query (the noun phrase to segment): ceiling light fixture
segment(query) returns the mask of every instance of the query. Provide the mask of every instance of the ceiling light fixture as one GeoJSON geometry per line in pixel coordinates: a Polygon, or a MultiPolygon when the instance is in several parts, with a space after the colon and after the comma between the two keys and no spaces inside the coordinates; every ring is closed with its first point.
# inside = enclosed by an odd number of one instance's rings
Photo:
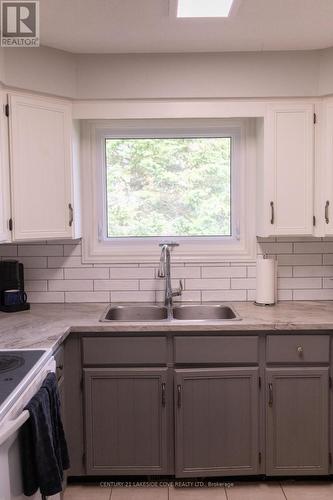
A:
{"type": "Polygon", "coordinates": [[[224,17],[228,17],[230,13],[232,5],[234,0],[178,0],[177,11],[177,17],[182,18],[203,18],[224,17]]]}

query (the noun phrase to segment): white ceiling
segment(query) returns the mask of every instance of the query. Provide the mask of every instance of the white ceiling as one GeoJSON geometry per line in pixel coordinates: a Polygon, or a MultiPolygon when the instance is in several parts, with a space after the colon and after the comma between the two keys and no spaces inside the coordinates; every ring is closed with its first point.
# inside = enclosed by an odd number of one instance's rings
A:
{"type": "Polygon", "coordinates": [[[169,0],[41,0],[40,5],[41,15],[40,24],[42,45],[77,53],[127,53],[150,52],[203,52],[319,49],[333,46],[333,0],[242,0],[232,16],[226,19],[177,19],[169,13],[169,0]]]}

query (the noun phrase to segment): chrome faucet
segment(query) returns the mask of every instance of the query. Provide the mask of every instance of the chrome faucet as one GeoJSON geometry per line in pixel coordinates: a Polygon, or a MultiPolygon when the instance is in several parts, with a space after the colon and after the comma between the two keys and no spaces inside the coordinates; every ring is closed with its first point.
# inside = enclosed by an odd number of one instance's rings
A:
{"type": "Polygon", "coordinates": [[[179,288],[175,290],[172,290],[171,281],[171,269],[170,248],[179,246],[178,243],[171,242],[169,243],[162,243],[159,245],[161,248],[161,253],[159,266],[158,273],[158,278],[165,278],[165,296],[164,303],[168,310],[168,317],[172,316],[171,315],[171,310],[173,303],[173,297],[177,296],[181,296],[183,289],[183,285],[181,279],[179,282],[179,288]]]}

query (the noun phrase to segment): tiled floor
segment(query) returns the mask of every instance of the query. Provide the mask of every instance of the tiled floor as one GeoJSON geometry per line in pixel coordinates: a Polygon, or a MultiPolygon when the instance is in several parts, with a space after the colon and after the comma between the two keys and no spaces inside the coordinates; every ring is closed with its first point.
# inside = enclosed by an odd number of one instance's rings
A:
{"type": "Polygon", "coordinates": [[[285,481],[283,482],[252,482],[248,483],[242,482],[227,484],[227,487],[193,488],[157,487],[105,487],[86,485],[72,485],[68,487],[65,493],[64,500],[333,500],[333,482],[324,481],[320,482],[308,481],[285,481]]]}

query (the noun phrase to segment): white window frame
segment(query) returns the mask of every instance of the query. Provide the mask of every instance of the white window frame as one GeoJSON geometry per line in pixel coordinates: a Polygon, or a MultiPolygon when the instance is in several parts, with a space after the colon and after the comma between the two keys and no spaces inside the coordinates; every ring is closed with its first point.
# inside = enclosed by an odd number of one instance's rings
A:
{"type": "Polygon", "coordinates": [[[245,119],[173,119],[155,120],[105,120],[84,122],[82,129],[82,153],[84,171],[83,180],[83,261],[87,263],[133,263],[156,262],[160,255],[159,243],[170,239],[181,244],[173,251],[173,262],[217,262],[255,259],[255,210],[255,129],[253,120],[245,119]],[[167,237],[131,237],[107,238],[105,154],[105,138],[190,137],[231,137],[232,141],[232,236],[167,237]]]}

